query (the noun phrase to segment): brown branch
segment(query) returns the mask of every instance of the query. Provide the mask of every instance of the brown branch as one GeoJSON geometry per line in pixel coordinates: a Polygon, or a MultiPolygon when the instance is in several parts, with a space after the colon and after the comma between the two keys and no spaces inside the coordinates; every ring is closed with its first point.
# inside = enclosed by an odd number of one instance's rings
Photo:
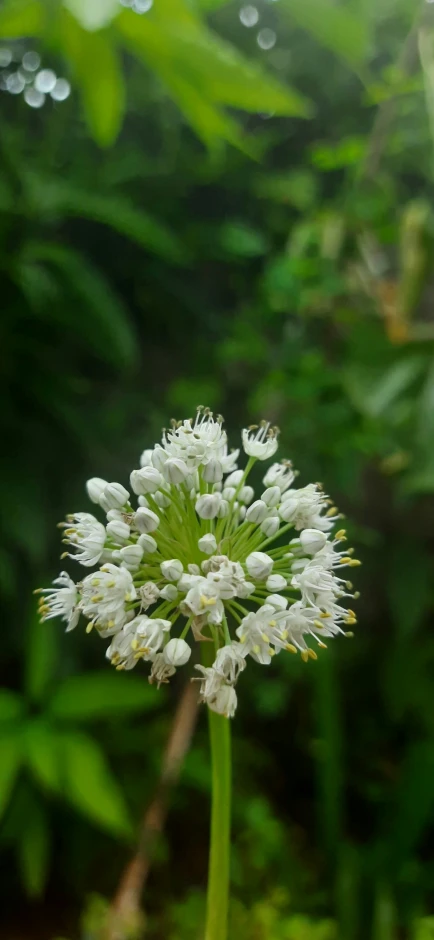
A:
{"type": "Polygon", "coordinates": [[[178,705],[162,762],[161,776],[155,795],[144,816],[139,839],[137,853],[128,864],[122,875],[115,895],[110,908],[103,940],[124,940],[138,931],[142,917],[141,912],[141,899],[144,887],[151,865],[158,836],[162,832],[167,815],[170,790],[177,782],[184,759],[189,749],[197,717],[198,707],[198,694],[192,683],[187,683],[178,705]]]}

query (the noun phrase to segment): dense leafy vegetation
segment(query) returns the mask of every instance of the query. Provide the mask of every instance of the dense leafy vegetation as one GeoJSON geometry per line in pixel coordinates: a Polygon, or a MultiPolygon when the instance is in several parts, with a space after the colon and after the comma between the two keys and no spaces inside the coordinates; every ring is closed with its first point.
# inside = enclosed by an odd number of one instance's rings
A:
{"type": "MultiPolygon", "coordinates": [[[[57,572],[55,523],[82,502],[82,481],[91,474],[119,480],[167,418],[189,414],[201,402],[225,413],[229,429],[264,415],[281,426],[282,447],[307,479],[321,479],[350,520],[348,527],[365,565],[358,580],[360,625],[353,640],[341,640],[316,663],[278,662],[267,671],[250,668],[236,720],[232,935],[242,938],[428,940],[433,934],[434,725],[433,721],[432,538],[434,476],[433,169],[434,5],[406,0],[281,0],[277,5],[258,0],[259,26],[249,30],[239,21],[239,4],[208,1],[157,0],[145,15],[114,3],[7,0],[0,8],[0,42],[18,56],[36,47],[45,65],[69,75],[72,97],[33,111],[20,96],[1,93],[0,163],[2,479],[0,567],[3,600],[2,689],[0,694],[2,907],[16,926],[18,896],[47,897],[40,936],[77,935],[78,914],[91,892],[110,897],[133,848],[135,828],[155,787],[176,698],[156,694],[138,677],[101,672],[98,649],[78,635],[65,643],[60,628],[36,627],[31,590],[57,572]],[[258,28],[274,31],[278,41],[267,51],[255,43],[258,28]]],[[[145,897],[150,937],[199,937],[206,867],[208,763],[205,722],[201,715],[145,897]]],[[[98,900],[84,914],[86,936],[96,935],[105,913],[98,900]]]]}

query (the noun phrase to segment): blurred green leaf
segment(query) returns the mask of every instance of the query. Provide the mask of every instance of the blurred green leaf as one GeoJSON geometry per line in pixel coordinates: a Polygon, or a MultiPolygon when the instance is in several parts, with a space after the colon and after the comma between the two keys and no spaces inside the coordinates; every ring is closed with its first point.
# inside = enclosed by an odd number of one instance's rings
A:
{"type": "Polygon", "coordinates": [[[32,774],[38,783],[48,790],[60,790],[62,781],[61,768],[61,746],[59,738],[59,732],[42,719],[35,719],[27,724],[25,731],[25,753],[26,761],[32,774]]]}
{"type": "Polygon", "coordinates": [[[139,678],[129,675],[112,674],[108,672],[70,676],[57,688],[50,703],[50,712],[56,719],[79,721],[89,721],[113,717],[117,718],[143,711],[150,711],[161,705],[161,698],[154,688],[148,684],[145,677],[139,678]]]}
{"type": "Polygon", "coordinates": [[[37,0],[7,0],[2,5],[0,12],[0,36],[6,38],[19,38],[23,36],[39,36],[43,32],[46,18],[46,12],[42,3],[37,0]]]}
{"type": "Polygon", "coordinates": [[[22,717],[25,711],[25,701],[16,693],[4,688],[0,688],[0,723],[12,721],[22,717]]]}
{"type": "Polygon", "coordinates": [[[26,692],[31,701],[38,702],[42,701],[54,676],[57,659],[57,648],[58,625],[51,620],[41,623],[35,611],[29,623],[27,641],[27,654],[25,662],[25,682],[26,692]]]}
{"type": "Polygon", "coordinates": [[[398,940],[397,925],[397,916],[396,905],[389,887],[385,886],[381,882],[376,885],[376,890],[374,906],[372,940],[398,940]]]}
{"type": "Polygon", "coordinates": [[[387,591],[394,622],[397,626],[399,636],[408,637],[414,633],[431,607],[432,595],[432,561],[425,549],[418,542],[408,537],[404,539],[397,539],[388,554],[387,565],[388,569],[387,580],[387,591]],[[409,584],[413,585],[410,593],[408,589],[409,584]]]}
{"type": "Polygon", "coordinates": [[[29,897],[34,898],[39,897],[42,893],[47,880],[50,848],[50,831],[48,819],[44,808],[39,800],[34,799],[32,802],[31,811],[25,819],[25,823],[17,847],[17,851],[23,882],[29,897]]]}
{"type": "Polygon", "coordinates": [[[22,743],[21,728],[16,731],[7,731],[5,730],[0,732],[0,820],[4,813],[10,798],[22,761],[22,743]]]}
{"type": "Polygon", "coordinates": [[[222,228],[220,232],[220,242],[223,248],[231,255],[247,258],[256,257],[264,254],[268,249],[267,241],[263,233],[244,223],[233,221],[227,221],[222,228]]]}
{"type": "Polygon", "coordinates": [[[77,21],[65,9],[61,23],[63,49],[73,70],[80,88],[85,113],[90,132],[98,144],[105,147],[113,143],[117,136],[122,124],[125,108],[125,88],[123,72],[117,51],[109,33],[103,32],[91,33],[81,28],[77,21]]]}
{"type": "Polygon", "coordinates": [[[98,744],[90,737],[82,733],[69,733],[62,736],[62,766],[66,798],[79,810],[100,826],[115,835],[127,836],[132,832],[127,809],[122,793],[114,777],[98,744]]]}
{"type": "Polygon", "coordinates": [[[374,417],[380,417],[412,384],[421,374],[424,367],[424,357],[414,355],[405,359],[398,360],[380,375],[368,368],[359,368],[354,366],[346,371],[345,378],[347,389],[353,401],[360,411],[374,417]]]}
{"type": "MultiPolygon", "coordinates": [[[[121,300],[111,288],[108,281],[79,253],[55,244],[41,242],[24,245],[23,261],[25,266],[31,259],[51,265],[66,282],[67,288],[72,297],[76,295],[77,299],[86,308],[86,317],[77,318],[73,309],[69,328],[76,331],[101,358],[120,366],[133,364],[136,354],[136,346],[127,311],[121,300]]],[[[45,314],[64,323],[68,321],[68,312],[50,304],[45,314]]]]}
{"type": "Polygon", "coordinates": [[[363,63],[368,53],[369,43],[369,37],[367,21],[342,5],[337,5],[331,0],[282,0],[282,9],[300,26],[305,29],[320,43],[342,58],[352,68],[356,68],[363,63]]]}
{"type": "Polygon", "coordinates": [[[119,0],[63,0],[64,4],[84,29],[91,31],[98,30],[108,25],[120,11],[119,0]]]}
{"type": "Polygon", "coordinates": [[[406,860],[412,855],[432,820],[434,808],[434,743],[430,740],[414,742],[407,750],[396,791],[393,819],[387,845],[387,853],[390,871],[399,873],[406,860]]]}

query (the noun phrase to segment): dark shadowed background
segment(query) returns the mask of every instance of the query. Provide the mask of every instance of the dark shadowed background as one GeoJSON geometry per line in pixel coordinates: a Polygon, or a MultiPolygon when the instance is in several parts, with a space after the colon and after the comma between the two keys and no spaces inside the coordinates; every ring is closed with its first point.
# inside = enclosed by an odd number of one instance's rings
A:
{"type": "MultiPolygon", "coordinates": [[[[257,940],[427,940],[434,935],[434,655],[433,633],[434,413],[434,4],[412,0],[166,0],[68,0],[5,0],[0,6],[1,541],[2,622],[0,712],[0,905],[4,940],[105,939],[106,907],[136,846],[139,823],[158,786],[162,756],[183,682],[163,692],[148,686],[144,670],[120,676],[105,663],[99,639],[76,632],[66,638],[58,621],[38,625],[32,592],[59,572],[57,523],[70,511],[89,510],[83,482],[93,474],[125,484],[144,447],[151,446],[171,417],[186,418],[202,403],[223,414],[234,447],[241,427],[264,416],[281,426],[281,455],[293,459],[303,483],[320,479],[347,517],[346,525],[364,567],[355,572],[360,623],[352,640],[340,638],[314,664],[281,657],[267,669],[252,664],[240,682],[235,741],[231,938],[257,940]]],[[[144,892],[145,934],[151,940],[200,940],[208,845],[209,771],[205,715],[201,712],[194,741],[171,797],[168,819],[158,843],[144,892]]]]}

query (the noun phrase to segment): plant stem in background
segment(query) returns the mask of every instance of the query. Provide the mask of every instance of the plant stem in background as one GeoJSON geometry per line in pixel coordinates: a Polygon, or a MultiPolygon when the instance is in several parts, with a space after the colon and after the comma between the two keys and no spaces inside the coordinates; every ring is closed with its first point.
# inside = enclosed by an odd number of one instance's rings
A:
{"type": "Polygon", "coordinates": [[[212,770],[212,789],[211,834],[208,879],[205,940],[226,940],[229,896],[230,844],[231,788],[231,759],[230,720],[208,709],[212,770]]]}

